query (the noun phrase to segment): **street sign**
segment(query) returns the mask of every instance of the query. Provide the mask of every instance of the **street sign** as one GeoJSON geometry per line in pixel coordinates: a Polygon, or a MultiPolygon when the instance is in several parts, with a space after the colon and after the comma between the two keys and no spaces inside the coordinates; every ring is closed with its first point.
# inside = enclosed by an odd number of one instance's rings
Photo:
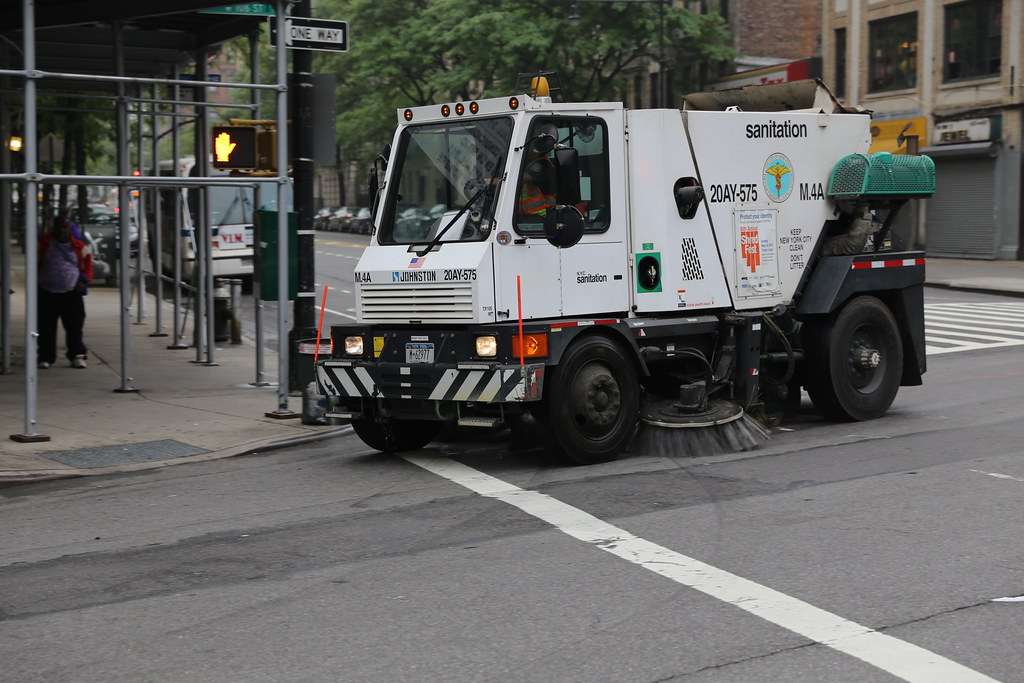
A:
{"type": "Polygon", "coordinates": [[[246,15],[253,16],[275,16],[276,14],[274,6],[266,3],[245,3],[216,8],[198,10],[199,13],[216,14],[246,15]]]}
{"type": "MultiPolygon", "coordinates": [[[[284,47],[295,49],[323,50],[332,51],[348,51],[348,41],[347,22],[342,21],[302,18],[285,18],[285,35],[284,47]]],[[[270,44],[275,46],[279,44],[277,33],[277,20],[270,20],[270,44]]]]}

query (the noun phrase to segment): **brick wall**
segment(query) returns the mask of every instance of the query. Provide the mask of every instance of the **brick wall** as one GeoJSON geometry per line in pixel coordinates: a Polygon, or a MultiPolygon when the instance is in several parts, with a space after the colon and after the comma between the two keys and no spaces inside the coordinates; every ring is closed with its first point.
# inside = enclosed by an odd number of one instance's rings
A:
{"type": "Polygon", "coordinates": [[[793,0],[789,2],[775,2],[763,0],[734,0],[732,16],[734,35],[734,48],[744,55],[754,57],[767,57],[790,61],[820,55],[820,38],[822,19],[822,0],[793,0]]]}

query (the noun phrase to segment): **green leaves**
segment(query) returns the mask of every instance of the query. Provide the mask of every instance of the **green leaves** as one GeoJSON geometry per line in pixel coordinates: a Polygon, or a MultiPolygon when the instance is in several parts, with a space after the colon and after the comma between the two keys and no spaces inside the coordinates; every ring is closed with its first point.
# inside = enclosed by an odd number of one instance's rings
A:
{"type": "Polygon", "coordinates": [[[349,53],[316,53],[314,69],[337,75],[338,140],[345,160],[367,164],[390,139],[397,120],[396,111],[405,107],[512,94],[518,73],[555,70],[570,101],[620,100],[633,89],[634,78],[648,79],[648,72],[657,71],[661,51],[672,78],[672,91],[680,93],[698,88],[701,63],[732,58],[721,18],[656,3],[578,2],[580,20],[570,21],[570,0],[317,0],[316,16],[348,21],[350,45],[349,53]]]}

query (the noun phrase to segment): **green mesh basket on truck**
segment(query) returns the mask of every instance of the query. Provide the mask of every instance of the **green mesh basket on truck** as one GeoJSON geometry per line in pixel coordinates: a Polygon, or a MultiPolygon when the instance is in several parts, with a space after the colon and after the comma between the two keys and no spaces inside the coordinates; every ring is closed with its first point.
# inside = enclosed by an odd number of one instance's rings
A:
{"type": "Polygon", "coordinates": [[[886,152],[871,154],[854,154],[846,156],[839,160],[831,172],[827,194],[837,199],[849,199],[873,197],[892,198],[909,198],[930,196],[935,191],[935,167],[931,157],[916,155],[896,155],[886,152]]]}

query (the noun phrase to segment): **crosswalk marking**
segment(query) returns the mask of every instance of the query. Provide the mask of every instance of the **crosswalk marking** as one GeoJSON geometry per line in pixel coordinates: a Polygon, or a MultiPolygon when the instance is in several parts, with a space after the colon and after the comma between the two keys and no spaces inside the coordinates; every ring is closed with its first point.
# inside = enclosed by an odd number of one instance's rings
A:
{"type": "Polygon", "coordinates": [[[983,303],[943,303],[925,304],[925,321],[926,349],[929,356],[973,350],[1024,345],[1024,302],[987,302],[983,303]]]}

